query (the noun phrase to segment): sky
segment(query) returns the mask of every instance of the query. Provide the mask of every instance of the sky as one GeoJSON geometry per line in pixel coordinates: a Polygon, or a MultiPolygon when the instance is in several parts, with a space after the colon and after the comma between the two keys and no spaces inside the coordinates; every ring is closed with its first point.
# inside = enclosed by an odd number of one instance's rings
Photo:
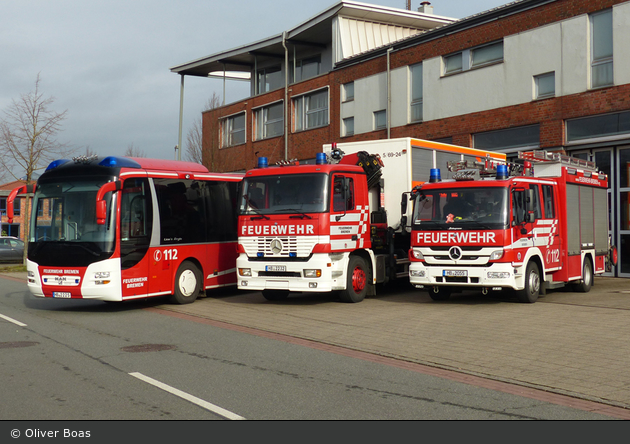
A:
{"type": "MultiPolygon", "coordinates": [[[[309,19],[339,2],[335,0],[169,0],[0,0],[0,119],[13,101],[34,90],[36,78],[40,75],[40,92],[54,100],[50,108],[57,112],[68,111],[57,140],[76,149],[77,155],[86,154],[86,148],[102,156],[123,155],[131,145],[151,158],[175,159],[179,128],[180,76],[171,72],[170,68],[200,58],[274,36],[309,19]]],[[[184,145],[187,133],[214,92],[222,99],[224,83],[220,80],[185,76],[185,85],[182,141],[184,145]]],[[[509,3],[509,0],[431,0],[435,15],[454,18],[463,18],[509,3]]],[[[246,82],[227,81],[225,103],[241,100],[250,94],[246,82]]],[[[407,0],[362,0],[366,3],[402,9],[406,8],[407,0]]],[[[415,10],[420,6],[420,0],[414,0],[411,7],[415,10]]]]}

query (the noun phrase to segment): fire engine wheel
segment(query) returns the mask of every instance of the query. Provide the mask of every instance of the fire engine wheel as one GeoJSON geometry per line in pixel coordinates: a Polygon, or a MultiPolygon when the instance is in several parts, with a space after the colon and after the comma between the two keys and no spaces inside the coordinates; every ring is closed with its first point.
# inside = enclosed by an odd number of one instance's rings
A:
{"type": "Polygon", "coordinates": [[[525,284],[524,289],[516,292],[517,297],[521,303],[533,303],[537,301],[540,293],[541,283],[539,267],[535,262],[531,261],[527,265],[525,277],[525,284]]]}
{"type": "Polygon", "coordinates": [[[367,292],[368,280],[368,272],[364,259],[359,256],[350,256],[349,260],[347,278],[346,289],[340,292],[340,298],[342,302],[355,303],[360,302],[364,299],[367,292]]]}
{"type": "Polygon", "coordinates": [[[573,289],[577,292],[581,292],[585,293],[590,291],[591,287],[593,284],[593,278],[594,276],[592,263],[587,256],[584,260],[582,276],[581,282],[574,284],[573,289]]]}
{"type": "Polygon", "coordinates": [[[263,289],[262,294],[265,299],[269,301],[276,301],[285,300],[289,295],[289,291],[275,290],[264,290],[263,289]]]}
{"type": "Polygon", "coordinates": [[[174,293],[171,297],[171,301],[178,304],[186,304],[194,302],[197,298],[201,290],[202,282],[202,274],[198,267],[193,263],[189,261],[183,261],[177,272],[175,280],[175,289],[174,293]]]}

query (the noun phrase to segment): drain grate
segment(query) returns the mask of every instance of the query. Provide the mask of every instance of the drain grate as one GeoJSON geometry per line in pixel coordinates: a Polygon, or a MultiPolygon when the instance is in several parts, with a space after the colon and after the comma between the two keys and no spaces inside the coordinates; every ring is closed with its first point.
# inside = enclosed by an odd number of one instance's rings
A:
{"type": "Polygon", "coordinates": [[[141,344],[143,345],[138,345],[122,347],[121,350],[127,352],[133,353],[148,352],[159,351],[172,350],[176,348],[174,345],[164,344],[141,344]]]}

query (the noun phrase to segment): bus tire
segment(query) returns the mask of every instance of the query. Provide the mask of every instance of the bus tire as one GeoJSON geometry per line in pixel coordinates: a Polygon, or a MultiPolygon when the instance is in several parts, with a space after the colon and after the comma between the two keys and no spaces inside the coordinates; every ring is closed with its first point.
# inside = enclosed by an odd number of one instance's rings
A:
{"type": "Polygon", "coordinates": [[[594,276],[592,263],[590,258],[586,257],[583,264],[582,279],[579,283],[574,284],[573,287],[574,291],[584,293],[589,292],[593,284],[593,280],[594,276]]]}
{"type": "Polygon", "coordinates": [[[349,303],[354,303],[361,302],[365,297],[367,293],[368,281],[368,270],[365,261],[362,257],[354,255],[349,257],[346,287],[347,288],[339,293],[341,301],[349,303]]]}
{"type": "Polygon", "coordinates": [[[263,289],[262,294],[265,299],[269,301],[276,301],[285,300],[289,295],[289,291],[277,290],[264,290],[263,289]]]}
{"type": "Polygon", "coordinates": [[[201,290],[202,282],[202,274],[198,267],[192,261],[185,261],[181,263],[176,274],[174,294],[171,297],[171,302],[179,304],[188,304],[194,302],[197,298],[201,290]]]}
{"type": "Polygon", "coordinates": [[[541,282],[539,267],[534,261],[530,261],[527,266],[525,276],[525,285],[523,289],[516,291],[516,295],[519,301],[523,303],[532,303],[536,302],[540,294],[541,282]]]}

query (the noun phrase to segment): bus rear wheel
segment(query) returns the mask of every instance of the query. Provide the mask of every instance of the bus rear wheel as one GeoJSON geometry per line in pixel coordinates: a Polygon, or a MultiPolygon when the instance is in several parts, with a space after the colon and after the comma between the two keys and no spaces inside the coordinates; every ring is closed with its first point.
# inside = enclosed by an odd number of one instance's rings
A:
{"type": "Polygon", "coordinates": [[[171,302],[179,304],[188,304],[194,302],[197,298],[201,290],[202,282],[202,274],[198,267],[193,263],[189,261],[183,261],[177,272],[175,280],[175,288],[174,293],[171,297],[171,302]]]}

